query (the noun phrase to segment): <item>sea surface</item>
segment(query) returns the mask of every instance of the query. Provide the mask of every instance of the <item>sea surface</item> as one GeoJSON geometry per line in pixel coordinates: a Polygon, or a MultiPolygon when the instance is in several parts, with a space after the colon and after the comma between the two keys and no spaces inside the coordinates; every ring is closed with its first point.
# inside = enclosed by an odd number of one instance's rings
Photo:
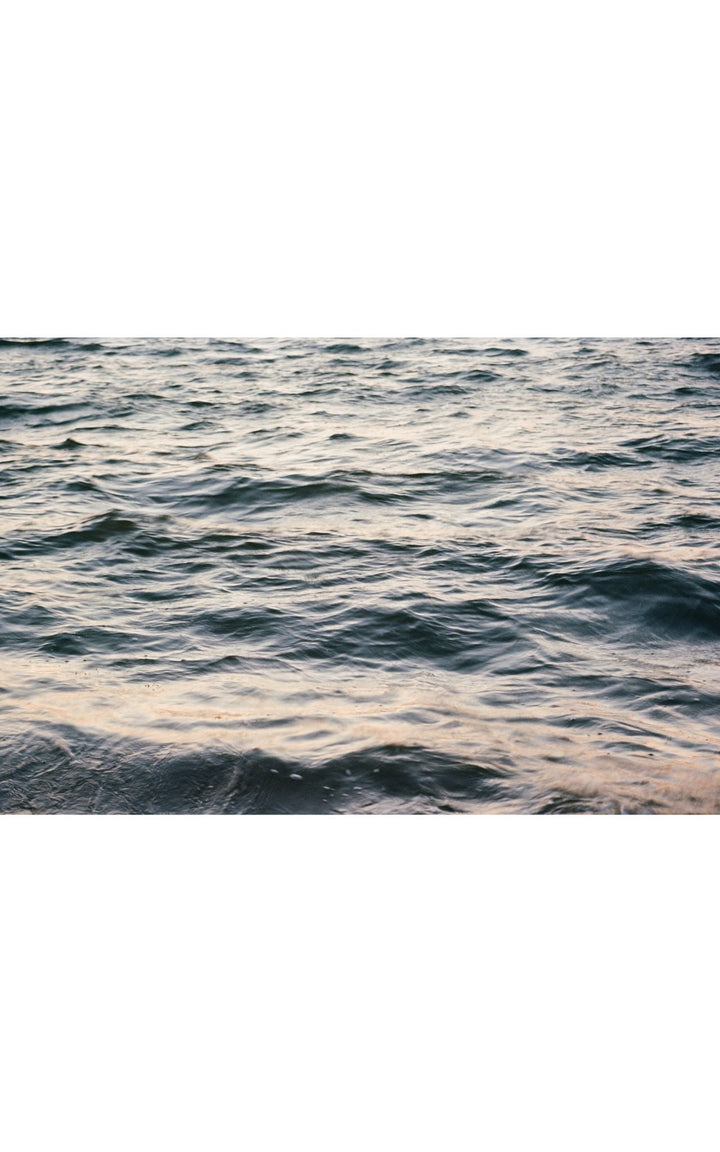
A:
{"type": "Polygon", "coordinates": [[[249,813],[687,813],[720,810],[720,340],[474,339],[48,339],[0,341],[0,810],[8,812],[249,813]]]}

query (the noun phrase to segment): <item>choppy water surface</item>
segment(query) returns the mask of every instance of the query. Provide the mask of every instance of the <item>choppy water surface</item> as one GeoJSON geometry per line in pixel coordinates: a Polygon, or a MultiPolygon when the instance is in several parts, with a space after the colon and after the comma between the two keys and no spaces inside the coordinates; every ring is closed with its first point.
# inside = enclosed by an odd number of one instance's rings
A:
{"type": "Polygon", "coordinates": [[[7,811],[240,812],[683,812],[720,810],[720,466],[720,340],[69,340],[0,342],[0,808],[7,811]]]}

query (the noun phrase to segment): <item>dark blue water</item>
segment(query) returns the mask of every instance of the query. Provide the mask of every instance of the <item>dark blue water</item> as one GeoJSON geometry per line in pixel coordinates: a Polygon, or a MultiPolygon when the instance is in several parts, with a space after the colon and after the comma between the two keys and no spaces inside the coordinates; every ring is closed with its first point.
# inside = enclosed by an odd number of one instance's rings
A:
{"type": "Polygon", "coordinates": [[[0,808],[5,811],[130,812],[701,812],[720,811],[720,340],[71,340],[0,342],[0,808]]]}

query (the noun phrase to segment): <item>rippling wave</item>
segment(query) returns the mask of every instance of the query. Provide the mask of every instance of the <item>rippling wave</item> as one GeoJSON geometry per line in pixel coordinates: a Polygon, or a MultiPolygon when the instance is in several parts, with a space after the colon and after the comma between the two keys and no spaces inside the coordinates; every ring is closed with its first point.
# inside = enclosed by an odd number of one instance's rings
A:
{"type": "Polygon", "coordinates": [[[0,672],[0,811],[142,812],[720,812],[720,557],[719,553],[720,343],[708,340],[111,340],[38,338],[0,340],[0,672]]]}

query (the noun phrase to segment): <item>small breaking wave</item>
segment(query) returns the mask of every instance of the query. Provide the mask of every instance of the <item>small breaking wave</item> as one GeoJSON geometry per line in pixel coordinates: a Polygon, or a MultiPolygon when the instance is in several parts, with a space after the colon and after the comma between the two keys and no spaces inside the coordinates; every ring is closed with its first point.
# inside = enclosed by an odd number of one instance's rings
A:
{"type": "Polygon", "coordinates": [[[65,729],[57,733],[0,741],[4,761],[0,775],[0,812],[133,813],[287,814],[349,812],[363,813],[404,812],[411,814],[480,811],[502,800],[508,791],[507,772],[500,766],[444,755],[427,748],[388,745],[332,758],[323,763],[290,761],[255,750],[154,745],[139,741],[100,740],[83,731],[65,729]]]}

